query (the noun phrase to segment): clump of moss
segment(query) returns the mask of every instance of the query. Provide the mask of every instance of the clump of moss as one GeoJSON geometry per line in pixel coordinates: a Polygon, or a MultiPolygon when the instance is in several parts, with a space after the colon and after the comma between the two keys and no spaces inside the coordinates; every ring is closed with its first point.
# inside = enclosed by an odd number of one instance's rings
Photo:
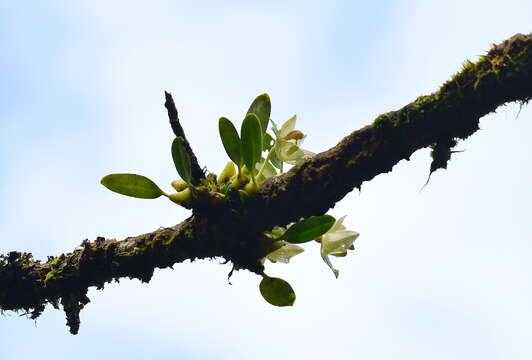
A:
{"type": "Polygon", "coordinates": [[[430,180],[432,173],[439,169],[447,169],[448,162],[451,158],[452,153],[460,152],[451,150],[457,145],[457,140],[450,138],[445,138],[435,143],[430,146],[431,150],[430,154],[432,159],[429,175],[427,181],[424,185],[424,188],[430,180]]]}

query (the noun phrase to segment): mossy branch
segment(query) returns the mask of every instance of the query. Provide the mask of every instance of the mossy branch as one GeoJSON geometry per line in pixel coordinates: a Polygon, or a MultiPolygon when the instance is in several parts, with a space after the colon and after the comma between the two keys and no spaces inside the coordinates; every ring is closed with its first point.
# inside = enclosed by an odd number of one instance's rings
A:
{"type": "MultiPolygon", "coordinates": [[[[249,208],[253,218],[260,219],[259,227],[275,224],[283,225],[303,216],[322,214],[355,188],[360,188],[363,182],[373,179],[376,175],[388,172],[401,160],[408,159],[416,150],[434,145],[436,149],[447,143],[449,152],[454,139],[465,139],[479,129],[479,119],[504,104],[517,101],[527,103],[532,97],[532,34],[526,35],[518,34],[498,45],[493,45],[492,49],[475,63],[468,61],[464,64],[462,70],[441,86],[437,92],[426,96],[421,96],[411,103],[396,111],[388,112],[377,117],[372,124],[350,134],[334,147],[315,156],[300,166],[281,176],[269,179],[262,187],[262,191],[249,208]]],[[[430,171],[446,166],[447,156],[434,154],[430,171]]]]}
{"type": "MultiPolygon", "coordinates": [[[[77,333],[79,325],[79,312],[89,301],[86,295],[89,287],[103,288],[105,283],[125,277],[149,281],[155,268],[165,268],[188,259],[223,257],[234,264],[235,269],[245,269],[262,274],[263,268],[259,260],[263,255],[256,240],[260,233],[276,225],[283,225],[303,217],[323,214],[354,188],[382,173],[388,172],[397,163],[419,149],[431,146],[443,154],[433,154],[432,170],[446,166],[454,139],[465,139],[478,130],[479,119],[504,104],[516,101],[526,104],[532,97],[532,35],[519,35],[495,46],[476,63],[466,62],[461,70],[433,94],[422,96],[399,110],[380,115],[373,123],[347,136],[336,146],[315,156],[282,176],[272,178],[263,183],[260,192],[243,202],[236,192],[229,194],[228,201],[205,201],[209,205],[195,209],[194,215],[178,225],[120,241],[99,238],[92,242],[84,241],[79,248],[71,253],[49,258],[45,264],[33,259],[32,254],[12,252],[0,258],[0,310],[26,311],[32,319],[38,317],[48,302],[57,308],[61,302],[67,315],[67,322],[72,333],[77,333]]],[[[167,107],[172,120],[171,108],[170,97],[167,92],[167,107]]]]}

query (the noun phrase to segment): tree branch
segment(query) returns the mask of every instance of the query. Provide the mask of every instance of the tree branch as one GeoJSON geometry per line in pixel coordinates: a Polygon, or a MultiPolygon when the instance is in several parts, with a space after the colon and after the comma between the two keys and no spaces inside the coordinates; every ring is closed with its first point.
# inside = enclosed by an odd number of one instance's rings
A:
{"type": "Polygon", "coordinates": [[[448,140],[467,138],[479,129],[478,124],[481,117],[495,111],[497,107],[510,102],[519,101],[526,104],[532,97],[532,34],[526,35],[518,34],[498,45],[493,45],[492,49],[476,63],[466,62],[461,71],[448,80],[438,91],[427,96],[421,96],[401,109],[383,114],[376,118],[372,124],[350,134],[334,147],[313,157],[308,161],[285,174],[268,180],[263,184],[261,194],[253,200],[251,218],[260,220],[259,228],[285,224],[303,217],[324,213],[354,188],[360,188],[364,181],[369,181],[379,174],[389,172],[400,160],[407,159],[417,150],[435,144],[451,144],[448,140]]]}
{"type": "Polygon", "coordinates": [[[171,94],[165,91],[165,106],[168,112],[169,121],[172,129],[176,137],[182,137],[184,140],[184,145],[185,149],[190,157],[191,162],[192,176],[192,183],[195,185],[199,185],[200,181],[205,178],[205,174],[200,166],[196,157],[186,137],[183,129],[180,123],[178,116],[178,112],[171,94]]]}
{"type": "MultiPolygon", "coordinates": [[[[434,167],[435,155],[431,169],[445,166],[455,139],[464,139],[478,130],[479,119],[505,103],[516,101],[526,104],[532,97],[532,34],[515,36],[491,49],[475,63],[466,62],[462,70],[448,81],[436,92],[427,96],[422,96],[399,110],[380,115],[372,124],[352,133],[334,147],[317,155],[283,175],[267,180],[255,196],[242,201],[235,190],[224,202],[216,199],[195,210],[194,215],[178,225],[120,241],[100,238],[92,242],[84,241],[80,248],[71,253],[49,258],[45,264],[33,259],[31,254],[14,252],[0,258],[0,310],[24,310],[33,318],[39,317],[48,302],[57,308],[60,301],[67,315],[67,322],[72,333],[77,333],[79,325],[79,312],[89,300],[86,295],[89,287],[103,288],[105,283],[124,277],[136,278],[148,283],[155,268],[165,268],[188,259],[222,257],[234,263],[235,269],[246,269],[260,274],[264,270],[259,260],[265,255],[257,239],[262,232],[276,225],[284,225],[303,217],[323,214],[354,188],[382,173],[390,171],[395,164],[419,149],[435,144],[434,149],[447,150],[444,161],[434,167]]],[[[170,119],[177,119],[177,112],[170,94],[166,93],[170,119]]]]}

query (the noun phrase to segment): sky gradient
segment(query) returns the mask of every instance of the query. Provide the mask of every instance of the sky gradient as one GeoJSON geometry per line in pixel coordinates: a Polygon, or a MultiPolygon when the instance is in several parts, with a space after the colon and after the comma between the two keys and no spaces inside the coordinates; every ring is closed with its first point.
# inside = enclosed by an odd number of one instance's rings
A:
{"type": "MultiPolygon", "coordinates": [[[[41,259],[74,249],[84,239],[100,236],[123,238],[181,222],[189,213],[162,199],[147,201],[119,196],[99,185],[102,176],[119,171],[145,174],[166,189],[177,176],[170,155],[171,132],[164,107],[164,89],[173,93],[184,128],[201,163],[218,173],[227,161],[217,130],[218,117],[225,116],[239,124],[253,98],[266,91],[272,98],[272,119],[279,123],[297,113],[299,129],[308,134],[304,147],[318,153],[335,145],[343,136],[371,122],[380,113],[397,109],[421,95],[433,92],[468,59],[474,61],[491,46],[517,33],[531,33],[531,1],[385,1],[372,4],[354,1],[185,2],[181,1],[0,1],[0,252],[29,251],[41,259]]],[[[422,192],[430,164],[429,150],[422,150],[345,198],[330,212],[335,216],[347,215],[346,226],[361,233],[354,250],[344,259],[332,259],[341,274],[337,281],[321,260],[318,247],[310,245],[288,265],[267,265],[268,274],[288,280],[298,294],[294,308],[275,308],[263,301],[258,290],[259,276],[240,271],[227,283],[230,266],[214,261],[198,261],[156,271],[150,284],[127,280],[88,292],[91,301],[81,313],[80,335],[69,335],[63,313],[49,308],[35,323],[8,312],[0,318],[0,359],[52,358],[61,359],[127,358],[132,359],[320,359],[531,359],[532,285],[531,160],[532,109],[513,104],[481,119],[481,131],[459,144],[447,170],[437,171],[422,192]]]]}

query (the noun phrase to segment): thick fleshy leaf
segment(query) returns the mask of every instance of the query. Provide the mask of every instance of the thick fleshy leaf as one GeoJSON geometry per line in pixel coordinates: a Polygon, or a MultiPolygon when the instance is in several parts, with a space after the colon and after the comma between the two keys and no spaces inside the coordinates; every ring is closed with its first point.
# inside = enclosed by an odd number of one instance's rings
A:
{"type": "Polygon", "coordinates": [[[148,199],[154,199],[164,194],[163,191],[151,180],[143,176],[135,174],[122,173],[120,174],[112,174],[102,177],[101,184],[112,191],[120,194],[137,198],[148,199]]]}
{"type": "Polygon", "coordinates": [[[229,119],[223,117],[219,119],[219,131],[222,142],[225,150],[230,159],[241,168],[243,164],[242,149],[241,141],[237,131],[233,124],[229,119]]]}
{"type": "Polygon", "coordinates": [[[185,149],[184,145],[184,141],[182,137],[176,137],[172,144],[171,150],[172,156],[174,163],[176,169],[181,178],[189,184],[191,184],[192,177],[191,172],[191,163],[189,155],[185,149]]]}
{"type": "Polygon", "coordinates": [[[315,239],[326,233],[335,223],[335,218],[329,215],[325,215],[323,216],[312,216],[293,225],[289,228],[282,237],[283,240],[292,243],[304,243],[315,239]]]}
{"type": "Polygon", "coordinates": [[[259,286],[260,291],[264,299],[272,305],[282,307],[287,306],[291,306],[295,303],[296,296],[290,284],[283,279],[264,276],[259,286]]]}
{"type": "Polygon", "coordinates": [[[248,114],[242,123],[241,132],[241,138],[244,163],[250,172],[255,168],[255,164],[261,159],[262,147],[262,137],[263,139],[261,128],[258,117],[254,114],[248,114]]]}
{"type": "Polygon", "coordinates": [[[253,101],[246,115],[252,114],[256,114],[260,122],[262,131],[264,134],[267,130],[267,127],[269,122],[271,111],[271,104],[270,99],[268,94],[261,94],[253,101]]]}

